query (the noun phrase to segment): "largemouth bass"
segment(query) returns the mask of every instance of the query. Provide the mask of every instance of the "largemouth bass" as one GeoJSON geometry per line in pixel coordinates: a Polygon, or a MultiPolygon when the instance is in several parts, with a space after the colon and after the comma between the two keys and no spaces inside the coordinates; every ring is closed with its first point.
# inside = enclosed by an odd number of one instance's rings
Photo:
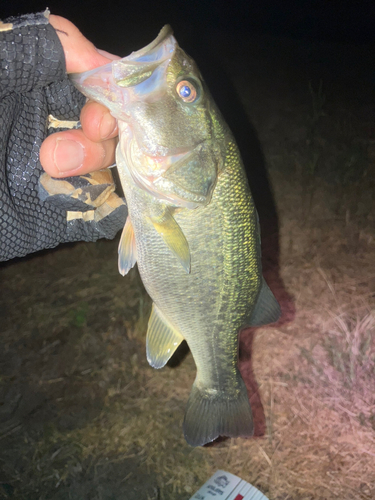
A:
{"type": "Polygon", "coordinates": [[[239,330],[246,325],[261,325],[276,321],[280,314],[279,305],[262,277],[259,226],[257,216],[237,145],[229,129],[217,108],[195,63],[178,45],[169,26],[165,26],[154,42],[118,61],[73,77],[74,84],[87,96],[106,105],[118,120],[120,136],[116,154],[117,167],[128,206],[129,214],[119,245],[119,270],[124,275],[137,263],[145,287],[154,302],[148,326],[146,346],[148,362],[155,368],[163,368],[182,341],[186,340],[196,363],[197,373],[187,405],[184,421],[184,432],[187,442],[193,446],[203,445],[221,436],[251,436],[253,432],[252,416],[246,388],[237,366],[239,330]]]}

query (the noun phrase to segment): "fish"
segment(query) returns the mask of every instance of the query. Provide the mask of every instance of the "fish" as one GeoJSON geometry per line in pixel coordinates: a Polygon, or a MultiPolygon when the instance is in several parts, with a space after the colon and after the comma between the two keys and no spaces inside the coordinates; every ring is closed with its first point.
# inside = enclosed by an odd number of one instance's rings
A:
{"type": "Polygon", "coordinates": [[[137,263],[142,281],[153,302],[147,330],[146,345],[147,360],[156,369],[163,368],[181,343],[186,340],[196,365],[196,376],[187,403],[183,426],[185,440],[192,446],[202,446],[222,436],[231,437],[250,437],[253,433],[253,419],[246,387],[238,367],[238,342],[240,330],[247,326],[259,326],[278,321],[281,308],[262,275],[259,221],[238,147],[228,126],[220,113],[194,60],[179,47],[170,26],[166,25],[152,43],[122,59],[87,72],[73,75],[72,79],[77,88],[88,97],[105,105],[118,120],[119,140],[116,152],[116,163],[128,208],[128,215],[119,244],[119,271],[124,276],[137,263]]]}

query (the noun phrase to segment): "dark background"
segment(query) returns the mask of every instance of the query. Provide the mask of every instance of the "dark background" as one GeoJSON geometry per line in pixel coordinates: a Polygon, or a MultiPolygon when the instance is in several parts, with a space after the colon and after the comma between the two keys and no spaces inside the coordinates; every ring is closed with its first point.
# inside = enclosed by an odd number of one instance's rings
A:
{"type": "Polygon", "coordinates": [[[43,10],[48,6],[51,12],[68,18],[78,25],[87,37],[108,50],[121,51],[122,45],[114,35],[122,34],[124,51],[128,45],[127,39],[138,45],[137,34],[141,38],[146,26],[150,32],[156,32],[166,23],[172,24],[181,40],[181,34],[187,32],[196,39],[200,39],[202,28],[207,33],[213,28],[219,28],[230,33],[239,33],[243,36],[265,33],[301,39],[316,39],[330,41],[348,42],[357,44],[375,41],[375,2],[371,0],[350,1],[340,0],[301,0],[293,2],[289,0],[269,0],[261,1],[239,0],[228,1],[208,0],[165,0],[161,1],[139,0],[109,0],[98,2],[63,0],[59,1],[53,0],[14,0],[2,3],[0,10],[1,17],[43,10]]]}

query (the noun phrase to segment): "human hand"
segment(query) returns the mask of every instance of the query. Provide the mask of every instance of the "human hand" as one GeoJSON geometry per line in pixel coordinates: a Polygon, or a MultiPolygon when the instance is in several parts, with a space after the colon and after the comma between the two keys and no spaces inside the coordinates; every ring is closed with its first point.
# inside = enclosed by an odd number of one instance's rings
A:
{"type": "MultiPolygon", "coordinates": [[[[114,163],[118,132],[116,120],[112,116],[107,108],[100,104],[89,100],[82,109],[80,118],[82,129],[76,130],[68,130],[52,134],[43,141],[40,151],[40,162],[45,171],[52,177],[59,178],[79,175],[105,168],[114,163]]],[[[120,58],[104,51],[98,50],[89,40],[85,38],[75,25],[66,19],[59,16],[50,15],[49,22],[55,29],[63,47],[66,61],[66,68],[68,73],[83,72],[108,63],[112,60],[120,58]]]]}
{"type": "Polygon", "coordinates": [[[77,72],[91,69],[110,62],[115,56],[99,51],[67,20],[52,15],[50,24],[48,10],[11,18],[4,21],[0,32],[0,65],[8,70],[0,73],[0,101],[3,111],[0,115],[0,141],[4,146],[0,160],[0,188],[1,196],[0,219],[0,261],[23,256],[42,249],[52,248],[63,242],[84,241],[95,241],[101,238],[112,239],[125,223],[127,212],[126,203],[114,192],[115,186],[110,171],[104,168],[113,163],[117,133],[116,122],[104,107],[91,102],[84,107],[82,114],[83,129],[53,133],[46,127],[52,114],[61,120],[76,121],[80,116],[84,97],[67,78],[66,71],[77,72]],[[72,150],[76,144],[84,151],[79,165],[70,165],[71,171],[61,168],[60,160],[72,161],[72,150]],[[44,173],[40,161],[40,148],[43,165],[51,175],[44,173]],[[41,144],[47,133],[49,138],[41,144]],[[58,41],[57,28],[62,44],[58,41]],[[59,161],[60,171],[56,166],[59,161]]]}

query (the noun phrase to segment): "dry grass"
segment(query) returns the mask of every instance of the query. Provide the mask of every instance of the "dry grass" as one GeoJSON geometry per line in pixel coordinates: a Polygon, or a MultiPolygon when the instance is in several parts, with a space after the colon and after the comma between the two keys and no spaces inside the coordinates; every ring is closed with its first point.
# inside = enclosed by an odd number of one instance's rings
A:
{"type": "MultiPolygon", "coordinates": [[[[252,347],[252,363],[263,408],[264,435],[256,438],[227,440],[210,447],[193,449],[185,443],[182,433],[183,412],[196,370],[190,355],[175,369],[152,370],[147,364],[144,353],[145,327],[150,304],[135,271],[125,280],[120,277],[111,261],[103,262],[103,251],[115,254],[115,244],[92,250],[85,245],[46,256],[3,269],[2,275],[7,284],[8,319],[4,324],[5,353],[8,358],[15,348],[25,368],[4,375],[0,388],[17,386],[23,399],[27,396],[20,388],[23,384],[30,393],[43,395],[40,410],[35,409],[40,425],[27,413],[5,429],[2,442],[7,448],[5,483],[14,485],[17,499],[80,498],[127,500],[126,492],[140,482],[151,485],[144,498],[171,500],[178,495],[186,499],[218,468],[225,469],[244,478],[262,490],[271,500],[370,499],[375,495],[375,465],[374,324],[372,257],[374,240],[362,237],[359,247],[350,247],[350,235],[345,221],[331,226],[284,217],[281,227],[280,269],[286,288],[293,297],[296,313],[292,322],[257,330],[252,347]],[[9,305],[20,281],[26,293],[20,297],[20,309],[14,309],[9,305]],[[52,271],[63,261],[71,263],[61,271],[57,280],[52,271]],[[20,470],[13,457],[22,455],[26,457],[20,470]],[[18,329],[20,312],[24,313],[23,328],[18,329]],[[57,307],[50,308],[49,296],[54,298],[57,307]],[[101,264],[103,275],[95,270],[101,264]]],[[[277,174],[278,189],[284,189],[277,174]]]]}

